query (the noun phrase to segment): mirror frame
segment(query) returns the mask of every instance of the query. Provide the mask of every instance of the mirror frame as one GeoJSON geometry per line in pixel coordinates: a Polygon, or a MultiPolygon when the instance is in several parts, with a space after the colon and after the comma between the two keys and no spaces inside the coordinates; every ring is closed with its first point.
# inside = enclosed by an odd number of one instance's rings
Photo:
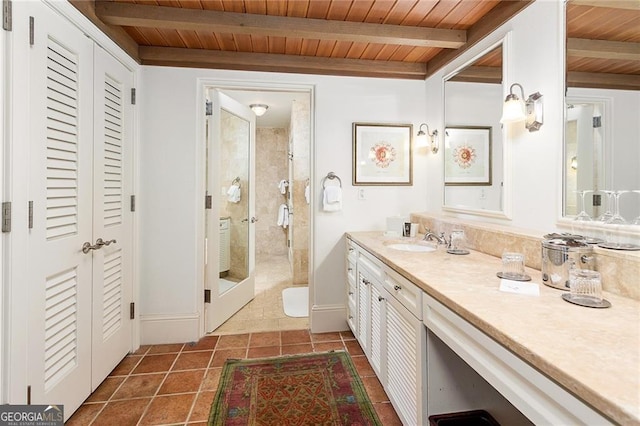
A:
{"type": "MultiPolygon", "coordinates": [[[[476,209],[472,208],[450,206],[446,205],[446,186],[444,183],[444,155],[442,158],[442,210],[447,212],[467,214],[477,216],[512,220],[512,178],[511,147],[508,142],[509,138],[509,134],[506,126],[501,125],[502,138],[503,142],[502,152],[503,168],[503,176],[502,199],[503,203],[501,211],[476,209]]],[[[502,44],[502,100],[508,93],[508,85],[504,83],[509,81],[510,72],[510,68],[508,60],[511,56],[511,32],[510,30],[496,40],[466,61],[445,74],[442,79],[442,118],[441,129],[447,128],[445,103],[446,97],[446,82],[456,74],[489,52],[502,44]]]]}

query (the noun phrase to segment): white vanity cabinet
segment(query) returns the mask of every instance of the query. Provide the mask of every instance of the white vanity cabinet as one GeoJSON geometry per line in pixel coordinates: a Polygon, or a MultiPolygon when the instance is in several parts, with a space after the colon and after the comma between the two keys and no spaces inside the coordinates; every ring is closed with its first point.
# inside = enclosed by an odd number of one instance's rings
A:
{"type": "Polygon", "coordinates": [[[350,272],[350,257],[356,259],[355,271],[357,277],[355,282],[357,321],[349,320],[349,325],[356,336],[377,376],[384,388],[398,415],[406,425],[417,425],[425,423],[423,404],[423,389],[426,382],[425,338],[426,334],[421,318],[422,314],[422,292],[414,285],[389,268],[368,252],[348,239],[347,263],[348,291],[352,291],[350,272]]]}
{"type": "Polygon", "coordinates": [[[347,239],[347,256],[346,261],[347,269],[346,273],[347,277],[347,321],[350,328],[356,337],[358,334],[358,306],[357,279],[356,267],[358,252],[355,245],[351,241],[347,239]]]}

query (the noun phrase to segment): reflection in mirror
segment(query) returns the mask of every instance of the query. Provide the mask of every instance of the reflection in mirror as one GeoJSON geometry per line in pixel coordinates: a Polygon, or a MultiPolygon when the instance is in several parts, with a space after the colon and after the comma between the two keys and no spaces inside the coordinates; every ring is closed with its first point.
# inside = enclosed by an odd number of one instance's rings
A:
{"type": "Polygon", "coordinates": [[[444,207],[456,210],[472,211],[478,214],[505,214],[504,189],[504,160],[503,135],[499,121],[502,113],[503,92],[502,81],[503,46],[501,42],[445,79],[444,92],[445,128],[448,133],[444,137],[445,146],[444,153],[445,173],[444,207]],[[462,148],[467,146],[474,148],[472,155],[462,163],[455,156],[467,152],[462,148]],[[469,175],[470,179],[465,179],[464,175],[469,175]],[[459,178],[451,179],[451,175],[459,178]],[[472,170],[476,175],[471,176],[472,170]]]}
{"type": "Polygon", "coordinates": [[[631,191],[640,189],[640,127],[638,117],[640,100],[640,8],[628,8],[628,3],[622,2],[586,2],[569,0],[566,5],[566,40],[567,46],[566,69],[567,86],[566,99],[564,147],[564,191],[563,216],[574,218],[582,211],[581,191],[595,191],[584,196],[584,210],[595,223],[607,213],[615,209],[612,202],[616,197],[611,191],[629,191],[620,195],[619,202],[620,213],[629,223],[640,214],[640,194],[631,191]]]}
{"type": "Polygon", "coordinates": [[[247,278],[249,273],[249,223],[247,219],[249,215],[248,195],[249,175],[250,132],[250,122],[225,110],[221,110],[221,117],[220,179],[221,185],[220,192],[221,196],[220,209],[220,268],[219,295],[231,289],[236,284],[247,278]]]}

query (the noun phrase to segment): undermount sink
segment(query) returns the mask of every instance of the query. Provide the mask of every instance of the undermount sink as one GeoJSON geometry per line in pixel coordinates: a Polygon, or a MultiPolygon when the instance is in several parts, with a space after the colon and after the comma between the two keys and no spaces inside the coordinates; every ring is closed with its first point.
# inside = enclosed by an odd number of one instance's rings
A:
{"type": "Polygon", "coordinates": [[[436,248],[431,246],[424,245],[412,243],[394,243],[385,245],[388,247],[395,250],[411,252],[431,252],[436,250],[436,248]]]}

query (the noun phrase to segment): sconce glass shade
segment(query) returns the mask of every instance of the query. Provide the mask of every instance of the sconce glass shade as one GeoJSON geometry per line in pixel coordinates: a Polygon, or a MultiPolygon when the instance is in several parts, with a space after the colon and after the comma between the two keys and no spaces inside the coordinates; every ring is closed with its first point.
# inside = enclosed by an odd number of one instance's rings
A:
{"type": "Polygon", "coordinates": [[[268,105],[262,104],[251,104],[250,106],[251,110],[255,113],[255,115],[259,117],[265,114],[268,108],[269,108],[268,105]]]}
{"type": "Polygon", "coordinates": [[[503,107],[503,114],[500,123],[511,123],[523,121],[526,119],[525,108],[524,102],[515,95],[510,93],[506,98],[503,107]]]}

